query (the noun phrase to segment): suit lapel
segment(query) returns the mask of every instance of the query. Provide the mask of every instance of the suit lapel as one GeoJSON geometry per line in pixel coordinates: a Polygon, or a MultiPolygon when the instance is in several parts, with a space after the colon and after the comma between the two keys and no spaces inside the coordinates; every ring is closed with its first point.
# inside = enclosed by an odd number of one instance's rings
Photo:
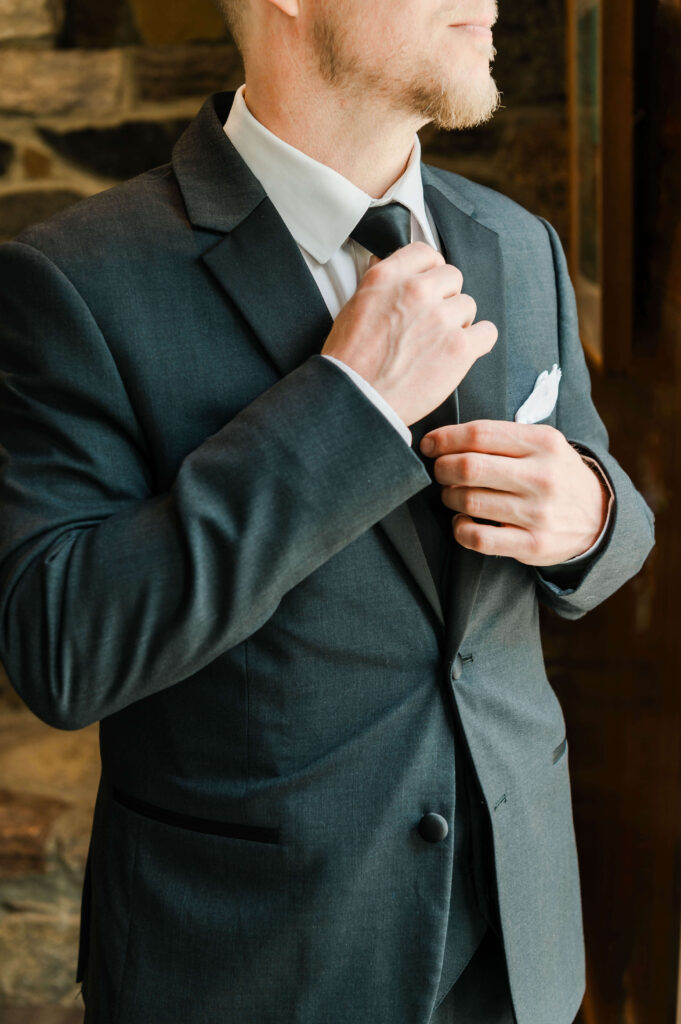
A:
{"type": "MultiPolygon", "coordinates": [[[[254,336],[280,375],[285,376],[321,348],[334,323],[299,249],[261,185],[233,147],[222,128],[234,95],[225,92],[210,97],[173,149],[173,165],[191,224],[204,230],[207,241],[200,258],[252,329],[254,336]]],[[[444,619],[440,600],[406,502],[378,523],[392,543],[442,624],[444,619]]]]}
{"type": "Polygon", "coordinates": [[[319,353],[333,325],[333,320],[299,248],[268,198],[264,200],[235,228],[203,256],[203,260],[253,330],[258,340],[282,376],[288,374],[313,354],[319,353]]]}
{"type": "MultiPolygon", "coordinates": [[[[423,166],[424,198],[439,231],[447,262],[458,267],[463,275],[463,291],[475,299],[477,306],[476,321],[490,320],[497,326],[499,337],[491,352],[480,358],[466,375],[458,388],[459,423],[483,418],[507,420],[507,345],[503,261],[497,233],[471,215],[474,207],[447,182],[442,181],[431,168],[423,166]]],[[[454,544],[447,583],[447,613],[446,636],[449,657],[457,653],[465,634],[480,584],[480,578],[486,556],[454,544]]]]}
{"type": "Polygon", "coordinates": [[[173,165],[191,223],[214,234],[200,256],[216,280],[253,330],[258,342],[281,375],[286,375],[320,349],[333,324],[332,318],[298,247],[264,190],[224,133],[223,127],[234,93],[220,93],[209,98],[173,149],[173,165]],[[220,236],[211,246],[216,232],[220,236]]]}
{"type": "MultiPolygon", "coordinates": [[[[205,231],[208,242],[200,258],[242,315],[275,368],[283,377],[320,350],[334,323],[298,247],[261,186],[222,130],[234,93],[211,95],[174,147],[172,163],[191,224],[205,231]]],[[[460,267],[464,275],[464,290],[473,295],[478,305],[478,319],[490,319],[498,325],[500,337],[492,352],[475,365],[458,389],[462,420],[484,417],[502,419],[505,399],[504,301],[501,259],[496,233],[471,217],[472,206],[424,165],[423,174],[426,200],[441,236],[447,260],[460,267]]],[[[412,518],[405,502],[378,523],[398,552],[442,624],[446,622],[439,596],[412,518]]],[[[466,627],[479,581],[483,558],[456,546],[449,586],[448,640],[455,650],[466,627]]],[[[455,395],[446,401],[456,423],[455,395]]]]}

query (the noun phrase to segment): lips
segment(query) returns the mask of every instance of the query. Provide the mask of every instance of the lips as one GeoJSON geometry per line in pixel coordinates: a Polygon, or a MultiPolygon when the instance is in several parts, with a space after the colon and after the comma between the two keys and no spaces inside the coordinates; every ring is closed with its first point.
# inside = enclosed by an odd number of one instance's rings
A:
{"type": "Polygon", "coordinates": [[[496,11],[489,10],[486,15],[481,12],[476,15],[457,23],[452,23],[450,27],[465,27],[467,26],[491,29],[497,20],[498,16],[496,11]]]}
{"type": "Polygon", "coordinates": [[[470,21],[452,24],[450,27],[478,27],[487,29],[491,29],[495,21],[486,21],[470,21]]]}

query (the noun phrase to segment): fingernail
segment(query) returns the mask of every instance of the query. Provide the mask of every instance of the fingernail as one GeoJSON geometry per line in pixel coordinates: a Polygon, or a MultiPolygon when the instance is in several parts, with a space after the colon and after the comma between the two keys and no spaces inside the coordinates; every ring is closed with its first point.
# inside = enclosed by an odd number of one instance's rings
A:
{"type": "Polygon", "coordinates": [[[427,455],[431,454],[434,450],[435,446],[435,442],[431,437],[426,437],[422,439],[420,447],[422,452],[427,455]]]}

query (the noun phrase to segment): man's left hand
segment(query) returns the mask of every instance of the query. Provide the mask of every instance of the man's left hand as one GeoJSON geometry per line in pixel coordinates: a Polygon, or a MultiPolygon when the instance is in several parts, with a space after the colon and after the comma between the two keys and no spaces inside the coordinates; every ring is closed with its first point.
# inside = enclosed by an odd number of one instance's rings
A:
{"type": "Polygon", "coordinates": [[[442,486],[442,499],[445,506],[460,514],[453,518],[453,537],[463,546],[484,554],[507,556],[529,565],[555,565],[587,551],[597,539],[607,519],[609,495],[601,481],[559,430],[544,424],[523,424],[507,421],[477,420],[461,424],[441,427],[425,435],[421,443],[423,454],[435,458],[434,477],[442,486]],[[477,523],[472,517],[496,521],[499,526],[477,523]],[[425,449],[426,438],[435,442],[432,452],[425,449]]]}

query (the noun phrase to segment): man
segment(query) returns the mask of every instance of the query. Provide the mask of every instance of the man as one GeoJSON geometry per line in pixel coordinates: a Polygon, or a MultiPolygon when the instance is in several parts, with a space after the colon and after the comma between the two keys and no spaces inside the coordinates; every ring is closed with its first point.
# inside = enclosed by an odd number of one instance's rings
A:
{"type": "Polygon", "coordinates": [[[416,130],[430,121],[455,129],[487,120],[500,99],[490,72],[495,6],[488,0],[374,0],[368,19],[364,0],[232,0],[224,9],[245,56],[246,89],[211,96],[175,147],[172,162],[75,206],[0,248],[2,399],[1,645],[10,680],[36,714],[57,728],[75,729],[100,719],[102,771],[85,878],[78,976],[92,1024],[322,1024],[459,1022],[565,1024],[574,1019],[584,991],[583,937],[564,720],[543,668],[537,601],[572,619],[596,606],[638,571],[653,543],[653,514],[608,450],[608,435],[592,403],[564,254],[553,228],[500,194],[421,163],[416,130]]]}

